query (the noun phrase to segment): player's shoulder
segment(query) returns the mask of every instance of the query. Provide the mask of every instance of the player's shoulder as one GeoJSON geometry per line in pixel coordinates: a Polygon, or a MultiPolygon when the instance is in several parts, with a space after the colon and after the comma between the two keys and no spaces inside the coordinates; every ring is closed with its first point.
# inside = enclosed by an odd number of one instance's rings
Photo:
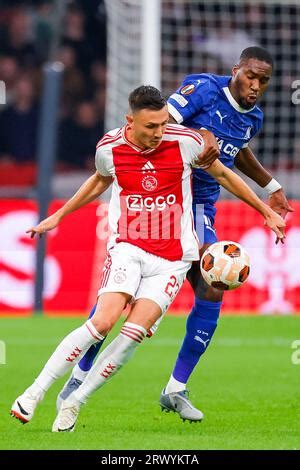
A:
{"type": "Polygon", "coordinates": [[[116,128],[106,133],[98,142],[96,146],[97,151],[99,149],[103,150],[108,147],[111,146],[117,142],[122,138],[122,128],[116,128]]]}
{"type": "Polygon", "coordinates": [[[179,124],[175,124],[171,123],[167,125],[163,139],[164,140],[188,141],[193,140],[193,141],[199,143],[197,144],[203,145],[203,139],[201,135],[197,132],[191,129],[179,124]]]}
{"type": "Polygon", "coordinates": [[[221,76],[213,74],[207,73],[202,73],[200,74],[194,74],[188,75],[183,79],[182,84],[180,91],[183,94],[191,94],[195,90],[201,91],[205,88],[211,91],[218,91],[222,87],[227,85],[230,77],[221,76]]]}
{"type": "Polygon", "coordinates": [[[259,131],[262,126],[264,117],[264,114],[262,110],[261,110],[256,104],[248,114],[248,117],[251,124],[253,128],[253,133],[255,134],[259,131]]]}
{"type": "Polygon", "coordinates": [[[253,115],[258,119],[262,120],[264,116],[264,114],[262,110],[259,106],[255,105],[255,106],[252,111],[253,111],[253,115]]]}

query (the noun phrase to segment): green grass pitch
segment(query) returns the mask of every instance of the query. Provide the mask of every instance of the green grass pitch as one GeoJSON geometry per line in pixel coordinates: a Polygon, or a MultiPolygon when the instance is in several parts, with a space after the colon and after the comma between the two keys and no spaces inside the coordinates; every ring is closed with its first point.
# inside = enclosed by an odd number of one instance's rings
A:
{"type": "MultiPolygon", "coordinates": [[[[74,433],[50,433],[55,414],[55,404],[56,396],[66,378],[63,378],[53,385],[37,409],[35,417],[29,424],[24,425],[9,416],[10,406],[16,397],[31,383],[63,336],[82,323],[83,318],[0,318],[0,340],[6,344],[6,364],[0,365],[0,417],[0,449],[82,449],[113,450],[142,449],[146,450],[211,449],[300,449],[299,400],[300,366],[292,363],[292,342],[300,337],[300,316],[274,316],[222,317],[211,346],[200,362],[190,381],[191,399],[206,415],[202,423],[194,424],[182,422],[175,413],[162,413],[158,404],[159,395],[168,378],[185,330],[185,317],[166,316],[155,336],[145,340],[129,363],[107,384],[93,395],[87,405],[83,407],[74,433]]],[[[117,334],[120,323],[111,334],[117,334]]]]}

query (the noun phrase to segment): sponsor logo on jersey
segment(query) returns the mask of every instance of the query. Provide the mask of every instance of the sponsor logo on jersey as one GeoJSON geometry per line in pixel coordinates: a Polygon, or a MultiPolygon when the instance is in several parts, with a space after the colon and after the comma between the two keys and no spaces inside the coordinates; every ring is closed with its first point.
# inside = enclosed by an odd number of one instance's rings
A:
{"type": "Polygon", "coordinates": [[[142,183],[142,187],[147,191],[154,191],[157,187],[158,183],[156,178],[153,176],[151,175],[147,175],[143,178],[142,183]]]}
{"type": "Polygon", "coordinates": [[[195,90],[195,85],[193,84],[188,84],[190,85],[186,85],[182,87],[180,91],[181,95],[188,95],[192,94],[195,90]]]}
{"type": "Polygon", "coordinates": [[[240,148],[235,146],[232,144],[225,141],[224,140],[217,137],[216,138],[220,151],[229,156],[234,157],[236,156],[240,149],[240,148]]]}
{"type": "Polygon", "coordinates": [[[163,211],[166,207],[171,206],[176,203],[176,196],[173,194],[169,194],[167,197],[160,195],[155,198],[151,196],[144,197],[141,195],[136,194],[132,195],[126,197],[126,202],[128,210],[137,211],[141,211],[144,209],[151,212],[155,209],[160,210],[158,211],[163,211]]]}
{"type": "Polygon", "coordinates": [[[216,114],[219,118],[220,119],[220,123],[222,126],[222,122],[225,117],[227,117],[227,115],[223,115],[223,117],[218,109],[216,112],[216,114]]]}
{"type": "Polygon", "coordinates": [[[148,162],[144,165],[143,165],[142,169],[142,173],[144,173],[151,172],[156,173],[156,171],[154,166],[150,161],[146,161],[148,162]]]}
{"type": "Polygon", "coordinates": [[[175,93],[171,95],[170,98],[171,99],[175,100],[181,107],[185,107],[188,103],[188,101],[181,95],[177,93],[175,93]]]}

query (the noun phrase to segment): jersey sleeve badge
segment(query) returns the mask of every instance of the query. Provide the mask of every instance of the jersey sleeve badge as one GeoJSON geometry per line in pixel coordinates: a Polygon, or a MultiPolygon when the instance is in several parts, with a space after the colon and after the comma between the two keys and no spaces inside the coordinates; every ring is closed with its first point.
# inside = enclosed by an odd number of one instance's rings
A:
{"type": "Polygon", "coordinates": [[[194,84],[189,84],[184,86],[180,89],[180,93],[183,95],[188,95],[192,94],[195,90],[195,88],[196,88],[194,84]]]}

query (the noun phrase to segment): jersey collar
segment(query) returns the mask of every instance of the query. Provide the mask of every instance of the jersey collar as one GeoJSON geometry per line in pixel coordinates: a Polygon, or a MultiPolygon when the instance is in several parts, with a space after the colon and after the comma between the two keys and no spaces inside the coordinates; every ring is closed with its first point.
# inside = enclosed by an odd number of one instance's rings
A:
{"type": "Polygon", "coordinates": [[[136,151],[142,154],[146,154],[151,153],[157,149],[146,149],[146,150],[134,144],[130,141],[128,140],[126,135],[127,133],[127,125],[125,125],[122,129],[122,136],[125,142],[136,151]]]}
{"type": "Polygon", "coordinates": [[[223,90],[229,102],[233,107],[235,109],[239,112],[242,113],[247,113],[252,111],[255,107],[255,106],[250,109],[246,109],[242,108],[234,98],[231,93],[228,87],[223,87],[223,90]]]}

